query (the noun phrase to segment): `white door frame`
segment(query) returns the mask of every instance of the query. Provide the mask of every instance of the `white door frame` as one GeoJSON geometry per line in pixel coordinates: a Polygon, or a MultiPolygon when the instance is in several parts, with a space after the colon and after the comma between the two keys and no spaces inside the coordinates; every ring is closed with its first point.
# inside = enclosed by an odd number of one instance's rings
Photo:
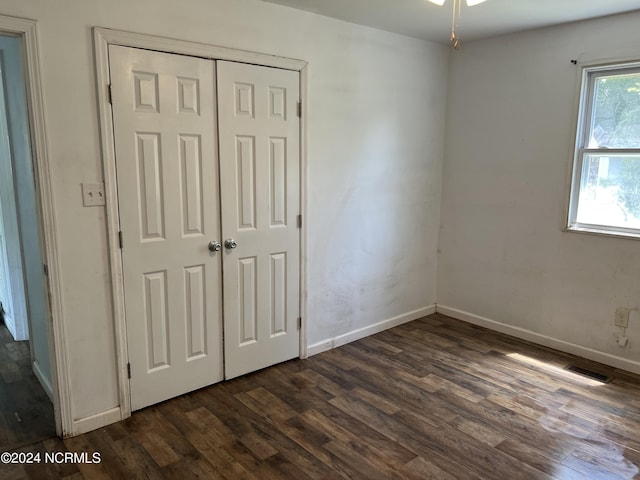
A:
{"type": "Polygon", "coordinates": [[[300,333],[300,358],[307,357],[307,335],[306,330],[307,292],[306,274],[307,270],[307,238],[305,224],[307,205],[306,191],[307,177],[306,133],[307,101],[307,62],[302,60],[162,37],[94,27],[94,38],[97,90],[106,202],[108,245],[113,299],[120,409],[121,420],[131,416],[130,392],[127,371],[128,359],[126,337],[122,259],[119,244],[119,222],[114,145],[113,122],[109,100],[109,87],[110,81],[108,51],[109,44],[192,56],[214,60],[227,60],[296,71],[300,72],[300,93],[303,113],[300,126],[300,206],[303,217],[303,226],[301,230],[300,259],[300,305],[302,321],[300,333]]]}
{"type": "Polygon", "coordinates": [[[73,420],[71,412],[71,404],[69,374],[67,363],[62,295],[57,243],[54,194],[53,196],[51,167],[49,161],[49,150],[45,125],[44,105],[39,54],[38,27],[35,20],[0,15],[0,34],[16,35],[22,38],[25,54],[25,86],[27,97],[32,158],[34,170],[37,209],[39,210],[39,228],[41,237],[42,260],[48,267],[48,281],[46,287],[49,297],[47,308],[47,321],[52,382],[54,414],[57,434],[62,437],[67,437],[73,434],[73,420]]]}

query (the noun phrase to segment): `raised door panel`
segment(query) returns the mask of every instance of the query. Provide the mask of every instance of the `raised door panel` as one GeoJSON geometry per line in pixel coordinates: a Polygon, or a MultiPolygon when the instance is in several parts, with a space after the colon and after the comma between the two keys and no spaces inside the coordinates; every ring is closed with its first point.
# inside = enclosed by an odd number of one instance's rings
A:
{"type": "Polygon", "coordinates": [[[286,227],[287,215],[287,145],[286,138],[269,138],[269,146],[270,162],[269,166],[270,218],[270,227],[286,227]]]}
{"type": "Polygon", "coordinates": [[[146,330],[147,372],[151,372],[157,369],[165,368],[170,365],[169,353],[170,349],[169,344],[168,305],[167,278],[167,271],[147,273],[142,275],[144,284],[143,289],[146,330]]]}
{"type": "Polygon", "coordinates": [[[205,206],[203,202],[203,173],[201,145],[201,139],[199,135],[179,135],[179,140],[181,188],[181,196],[183,228],[182,236],[189,236],[194,235],[199,236],[203,235],[204,215],[205,206]]]}
{"type": "Polygon", "coordinates": [[[288,281],[287,274],[287,253],[283,252],[270,255],[270,283],[269,288],[271,296],[270,301],[270,337],[287,334],[287,296],[288,290],[287,285],[288,281]]]}
{"type": "Polygon", "coordinates": [[[238,212],[237,229],[256,229],[256,175],[255,152],[255,138],[251,136],[236,136],[236,144],[235,161],[237,170],[236,181],[236,185],[238,212]]]}
{"type": "Polygon", "coordinates": [[[141,241],[164,239],[165,214],[164,209],[164,190],[162,178],[163,170],[160,137],[159,133],[146,133],[136,132],[136,157],[138,169],[138,192],[139,200],[138,205],[140,224],[141,241]]]}
{"type": "MultiPolygon", "coordinates": [[[[229,338],[228,341],[244,345],[255,343],[258,339],[258,330],[257,319],[258,315],[257,282],[257,259],[253,257],[239,259],[237,263],[238,267],[238,281],[237,286],[239,298],[238,307],[238,316],[240,339],[229,338]]],[[[227,285],[227,288],[234,288],[234,285],[227,285]]]]}

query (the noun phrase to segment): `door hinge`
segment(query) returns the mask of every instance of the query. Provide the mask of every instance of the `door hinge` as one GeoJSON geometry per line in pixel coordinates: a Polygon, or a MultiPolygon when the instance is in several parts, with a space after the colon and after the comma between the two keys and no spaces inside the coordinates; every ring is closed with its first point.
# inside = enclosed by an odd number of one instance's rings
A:
{"type": "Polygon", "coordinates": [[[131,367],[130,363],[127,363],[127,371],[128,379],[131,379],[131,367]]]}
{"type": "Polygon", "coordinates": [[[108,100],[111,105],[113,102],[112,84],[108,84],[107,88],[108,96],[108,100]]]}
{"type": "Polygon", "coordinates": [[[122,231],[120,231],[118,232],[119,242],[119,248],[122,249],[123,249],[123,235],[122,231]]]}
{"type": "Polygon", "coordinates": [[[297,104],[297,116],[301,118],[302,116],[302,103],[300,100],[297,104]]]}
{"type": "Polygon", "coordinates": [[[49,274],[48,266],[47,264],[43,264],[43,272],[45,276],[48,276],[49,274]]]}
{"type": "Polygon", "coordinates": [[[300,214],[298,215],[297,216],[297,228],[302,228],[302,215],[300,214]]]}
{"type": "Polygon", "coordinates": [[[300,317],[298,317],[297,322],[297,327],[299,331],[302,327],[302,318],[300,317]]]}

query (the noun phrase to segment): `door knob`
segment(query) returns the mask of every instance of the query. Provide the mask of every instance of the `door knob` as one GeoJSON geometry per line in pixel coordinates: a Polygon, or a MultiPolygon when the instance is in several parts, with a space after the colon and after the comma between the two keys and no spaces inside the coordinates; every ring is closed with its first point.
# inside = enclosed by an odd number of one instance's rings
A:
{"type": "Polygon", "coordinates": [[[235,249],[237,246],[237,242],[231,238],[225,240],[224,244],[227,249],[235,249]]]}
{"type": "Polygon", "coordinates": [[[222,246],[219,241],[210,241],[208,245],[208,248],[210,252],[217,252],[221,250],[222,246]]]}

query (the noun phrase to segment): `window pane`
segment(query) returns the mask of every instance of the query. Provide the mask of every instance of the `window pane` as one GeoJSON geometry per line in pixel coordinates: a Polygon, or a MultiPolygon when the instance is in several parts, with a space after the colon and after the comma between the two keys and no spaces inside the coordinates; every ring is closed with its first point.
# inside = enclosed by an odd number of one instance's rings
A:
{"type": "Polygon", "coordinates": [[[636,229],[640,229],[640,155],[624,155],[608,156],[588,154],[584,157],[577,215],[577,222],[582,223],[636,229]]]}
{"type": "Polygon", "coordinates": [[[595,79],[593,109],[589,134],[589,148],[640,148],[640,72],[622,75],[600,76],[595,79]]]}

